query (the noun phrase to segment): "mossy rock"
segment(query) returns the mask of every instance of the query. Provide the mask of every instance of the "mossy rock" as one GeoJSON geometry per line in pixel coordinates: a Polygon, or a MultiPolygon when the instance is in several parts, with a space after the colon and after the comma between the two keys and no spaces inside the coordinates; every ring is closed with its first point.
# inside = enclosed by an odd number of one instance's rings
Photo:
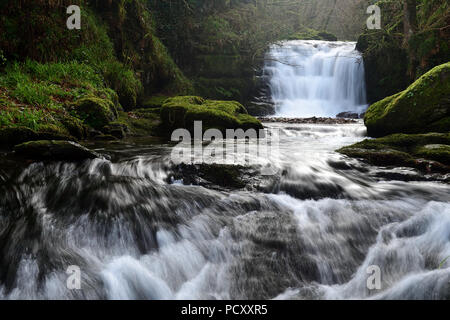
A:
{"type": "Polygon", "coordinates": [[[450,145],[434,144],[428,144],[430,145],[426,145],[419,148],[414,152],[415,156],[417,156],[428,159],[432,160],[437,161],[444,164],[450,165],[450,145]]]}
{"type": "Polygon", "coordinates": [[[101,130],[104,134],[112,136],[118,139],[123,139],[130,130],[128,124],[127,124],[123,122],[116,121],[118,122],[112,122],[106,126],[101,129],[103,130],[101,130]]]}
{"type": "Polygon", "coordinates": [[[114,104],[111,100],[95,97],[87,97],[76,101],[73,107],[74,112],[77,117],[81,119],[87,124],[92,127],[96,129],[101,129],[109,123],[117,119],[118,112],[114,104]]]}
{"type": "MultiPolygon", "coordinates": [[[[117,121],[111,123],[110,126],[121,126],[125,133],[130,136],[160,136],[164,134],[161,131],[161,122],[160,118],[159,109],[157,108],[158,112],[154,112],[156,109],[139,109],[129,113],[123,112],[119,112],[119,116],[117,121]]],[[[111,131],[110,134],[114,134],[111,131]]]]}
{"type": "Polygon", "coordinates": [[[426,134],[394,134],[382,138],[372,139],[368,139],[350,146],[344,147],[337,151],[350,157],[363,159],[371,164],[385,166],[404,166],[416,168],[421,170],[443,172],[450,172],[450,133],[430,133],[426,134]]]}
{"type": "Polygon", "coordinates": [[[87,126],[83,123],[83,121],[79,119],[69,115],[67,115],[60,118],[59,121],[66,129],[69,134],[75,138],[79,140],[82,140],[88,137],[88,130],[87,126]]]}
{"type": "Polygon", "coordinates": [[[98,154],[74,142],[68,141],[42,140],[37,141],[33,141],[20,144],[15,146],[14,150],[17,155],[34,160],[79,161],[87,159],[94,159],[100,157],[98,154]]]}
{"type": "Polygon", "coordinates": [[[143,105],[142,103],[142,108],[151,108],[149,109],[157,108],[161,108],[164,103],[169,97],[167,96],[156,95],[158,96],[153,96],[147,99],[145,99],[143,105]]]}
{"type": "Polygon", "coordinates": [[[38,134],[33,130],[29,128],[25,127],[8,127],[0,129],[0,147],[9,147],[28,141],[36,140],[38,138],[38,134]]]}
{"type": "Polygon", "coordinates": [[[65,128],[62,128],[55,125],[42,125],[38,131],[33,130],[27,127],[6,127],[0,129],[0,147],[9,148],[22,143],[26,142],[46,139],[55,140],[69,140],[74,138],[70,135],[65,128]]]}
{"type": "Polygon", "coordinates": [[[335,35],[325,31],[319,31],[305,27],[302,27],[299,31],[292,35],[288,37],[288,40],[313,40],[332,41],[337,41],[338,39],[335,35]]]}
{"type": "Polygon", "coordinates": [[[404,91],[384,99],[370,106],[365,116],[365,122],[370,136],[377,137],[399,132],[408,133],[420,133],[432,131],[444,132],[449,131],[449,127],[445,126],[449,123],[450,111],[450,62],[434,68],[420,78],[404,91]]]}
{"type": "Polygon", "coordinates": [[[192,96],[179,96],[167,100],[161,109],[161,119],[164,126],[168,131],[169,134],[171,130],[179,128],[185,128],[191,131],[193,130],[194,121],[202,121],[203,132],[209,129],[217,129],[223,132],[227,129],[253,129],[258,130],[263,128],[261,122],[248,114],[244,106],[238,102],[234,101],[226,101],[206,100],[200,97],[192,96]]]}

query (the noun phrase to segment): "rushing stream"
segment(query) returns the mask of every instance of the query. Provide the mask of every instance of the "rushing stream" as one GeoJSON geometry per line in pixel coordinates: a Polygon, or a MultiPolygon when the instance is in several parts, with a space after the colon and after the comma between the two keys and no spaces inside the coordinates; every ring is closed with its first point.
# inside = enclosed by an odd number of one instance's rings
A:
{"type": "Polygon", "coordinates": [[[450,263],[438,266],[450,253],[450,190],[449,185],[428,181],[426,177],[407,169],[391,170],[368,166],[337,154],[332,150],[364,138],[363,124],[332,126],[271,124],[270,130],[280,130],[280,149],[269,161],[280,170],[274,177],[261,177],[261,192],[252,188],[231,191],[184,184],[180,181],[169,182],[171,146],[137,141],[97,149],[112,156],[112,160],[95,160],[77,164],[61,163],[29,165],[25,170],[3,170],[1,174],[0,223],[0,292],[3,298],[68,298],[153,299],[176,298],[194,299],[265,298],[449,298],[450,263]],[[382,290],[369,291],[366,286],[368,265],[379,265],[382,275],[382,290]],[[71,265],[79,266],[82,272],[82,290],[68,290],[66,269],[71,265]]]}
{"type": "MultiPolygon", "coordinates": [[[[450,261],[441,262],[450,255],[450,186],[410,169],[374,167],[338,154],[335,149],[365,139],[365,126],[360,122],[346,125],[267,124],[266,132],[279,135],[279,145],[268,153],[253,153],[258,140],[250,139],[248,147],[252,160],[243,170],[248,170],[246,187],[236,189],[210,184],[195,185],[173,173],[178,168],[171,163],[173,144],[144,139],[89,145],[107,157],[76,164],[60,162],[17,165],[4,156],[0,174],[0,296],[4,299],[332,299],[362,298],[389,299],[450,299],[450,261]],[[68,266],[77,266],[81,272],[81,290],[67,288],[68,266]],[[381,272],[381,288],[370,290],[367,285],[369,266],[377,266],[381,272]],[[260,174],[267,165],[274,169],[272,175],[260,174]]],[[[339,111],[359,110],[365,99],[351,83],[360,86],[360,66],[345,62],[343,57],[335,60],[335,68],[343,71],[328,79],[324,76],[293,77],[301,85],[296,87],[323,93],[323,99],[308,100],[306,94],[282,103],[280,113],[294,115],[333,115],[339,111]],[[349,94],[340,96],[338,86],[349,94]],[[340,82],[341,76],[349,80],[340,82]]],[[[318,59],[320,55],[334,56],[338,53],[354,54],[350,45],[330,45],[321,53],[295,60],[318,59]]],[[[291,71],[274,72],[273,83],[291,71]]],[[[328,63],[324,60],[306,68],[317,68],[328,63]]],[[[220,150],[223,141],[219,140],[212,143],[220,150]]],[[[293,83],[284,79],[286,86],[286,91],[293,83]]],[[[243,154],[235,153],[235,157],[241,159],[243,154]]]]}

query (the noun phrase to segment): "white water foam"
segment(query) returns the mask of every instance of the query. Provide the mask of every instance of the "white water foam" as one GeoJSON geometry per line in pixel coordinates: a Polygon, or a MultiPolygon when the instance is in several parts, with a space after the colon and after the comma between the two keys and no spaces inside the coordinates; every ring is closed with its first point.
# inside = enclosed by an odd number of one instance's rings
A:
{"type": "Polygon", "coordinates": [[[367,109],[364,66],[361,54],[355,49],[356,43],[350,42],[302,41],[287,41],[272,46],[266,59],[265,73],[270,77],[270,84],[272,99],[276,106],[277,116],[288,117],[310,117],[314,116],[327,117],[334,117],[339,113],[348,111],[358,113],[362,113],[367,109]]]}

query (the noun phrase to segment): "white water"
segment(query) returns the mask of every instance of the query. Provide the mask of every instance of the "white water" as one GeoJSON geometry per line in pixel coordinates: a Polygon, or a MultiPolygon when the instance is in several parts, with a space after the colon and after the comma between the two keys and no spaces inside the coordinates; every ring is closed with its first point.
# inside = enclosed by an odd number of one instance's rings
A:
{"type": "Polygon", "coordinates": [[[338,113],[350,111],[357,113],[363,113],[367,107],[365,88],[365,78],[363,61],[359,52],[355,50],[356,43],[350,42],[302,41],[288,41],[272,46],[267,57],[265,72],[270,78],[270,86],[272,98],[276,108],[277,116],[290,117],[335,117],[338,113]]]}
{"type": "Polygon", "coordinates": [[[280,147],[276,154],[259,162],[268,161],[278,169],[279,175],[260,179],[262,190],[215,190],[200,186],[166,182],[171,170],[166,168],[172,150],[170,146],[119,145],[120,158],[113,161],[95,159],[81,164],[57,163],[51,164],[35,163],[23,169],[17,177],[0,174],[0,188],[0,274],[10,273],[0,281],[0,299],[345,299],[449,299],[450,259],[442,263],[450,254],[450,187],[444,183],[420,180],[425,177],[413,170],[402,168],[389,169],[370,166],[335,153],[334,149],[362,140],[365,134],[363,123],[344,125],[274,124],[268,130],[280,129],[280,147]],[[80,266],[82,273],[81,290],[68,290],[66,268],[70,265],[80,266]],[[367,266],[379,265],[382,276],[382,289],[367,290],[367,266]],[[404,182],[389,178],[393,174],[417,181],[404,182]]]}

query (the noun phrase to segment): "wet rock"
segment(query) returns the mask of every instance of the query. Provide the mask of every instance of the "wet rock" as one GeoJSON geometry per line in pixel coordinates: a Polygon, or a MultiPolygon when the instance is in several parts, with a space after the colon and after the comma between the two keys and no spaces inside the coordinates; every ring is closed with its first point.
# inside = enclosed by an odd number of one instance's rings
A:
{"type": "Polygon", "coordinates": [[[362,159],[374,165],[386,166],[407,167],[415,168],[427,173],[450,173],[450,134],[430,133],[426,134],[395,134],[381,138],[363,141],[340,149],[337,151],[350,157],[362,159]]]}
{"type": "Polygon", "coordinates": [[[74,142],[70,141],[40,140],[38,141],[27,142],[15,146],[14,150],[17,155],[34,160],[44,160],[67,161],[81,161],[87,159],[93,159],[101,157],[100,155],[74,142]]]}
{"type": "Polygon", "coordinates": [[[183,164],[178,165],[173,168],[173,173],[168,179],[172,181],[177,180],[182,180],[184,185],[194,185],[209,186],[214,185],[227,188],[238,189],[245,187],[245,183],[242,178],[244,167],[235,165],[215,164],[183,164]]]}
{"type": "Polygon", "coordinates": [[[279,123],[300,124],[348,124],[357,123],[357,120],[353,119],[341,118],[328,118],[322,117],[300,118],[294,118],[274,117],[259,117],[260,122],[265,122],[273,123],[277,122],[279,123]]]}
{"type": "Polygon", "coordinates": [[[351,112],[342,112],[336,115],[337,118],[341,118],[354,119],[359,119],[360,117],[361,116],[357,113],[351,112]]]}

